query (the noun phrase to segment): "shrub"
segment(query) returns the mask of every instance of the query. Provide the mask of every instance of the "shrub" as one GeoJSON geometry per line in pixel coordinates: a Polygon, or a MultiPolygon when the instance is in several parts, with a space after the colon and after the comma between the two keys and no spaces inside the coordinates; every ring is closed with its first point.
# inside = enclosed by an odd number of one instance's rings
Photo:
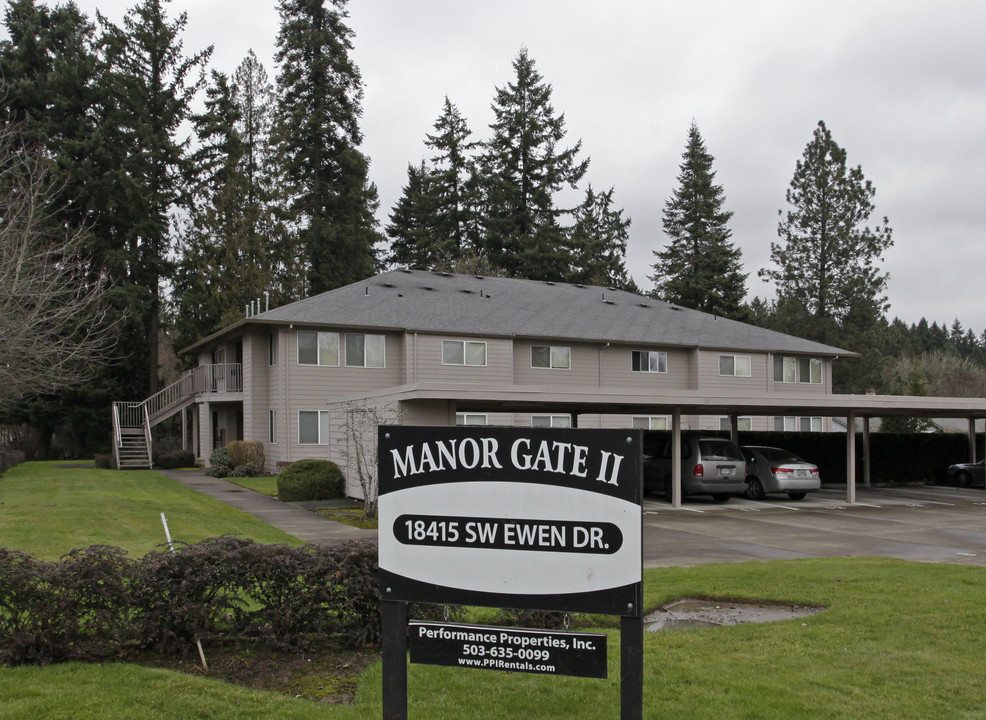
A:
{"type": "Polygon", "coordinates": [[[335,463],[327,460],[304,459],[293,463],[284,469],[278,476],[277,485],[279,498],[286,502],[297,502],[342,498],[344,485],[341,471],[335,463]]]}
{"type": "Polygon", "coordinates": [[[252,461],[247,463],[236,465],[228,475],[232,477],[261,477],[267,474],[262,464],[252,461]]]}
{"type": "Polygon", "coordinates": [[[165,469],[190,467],[195,465],[195,454],[188,450],[173,450],[171,451],[158,454],[154,459],[154,464],[165,469]]]}
{"type": "Polygon", "coordinates": [[[265,455],[263,443],[259,441],[235,441],[229,443],[226,447],[230,466],[234,469],[244,465],[251,464],[257,465],[263,468],[265,461],[265,455]]]}
{"type": "Polygon", "coordinates": [[[94,457],[94,463],[98,468],[107,469],[111,469],[115,468],[115,462],[112,454],[96,454],[94,457]]]}
{"type": "Polygon", "coordinates": [[[211,477],[224,478],[230,474],[232,468],[226,448],[222,447],[215,448],[210,456],[209,465],[205,473],[211,477]]]}

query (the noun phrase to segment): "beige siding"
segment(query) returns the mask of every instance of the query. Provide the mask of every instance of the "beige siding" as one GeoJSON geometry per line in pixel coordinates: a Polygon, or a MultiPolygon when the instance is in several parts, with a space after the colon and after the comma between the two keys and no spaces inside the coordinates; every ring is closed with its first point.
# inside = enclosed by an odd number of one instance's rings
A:
{"type": "Polygon", "coordinates": [[[408,346],[412,348],[409,364],[413,369],[409,374],[414,378],[413,382],[427,383],[440,382],[444,384],[455,383],[474,385],[502,385],[510,383],[512,375],[513,345],[510,339],[491,339],[444,335],[409,335],[408,346]],[[442,365],[442,344],[444,340],[486,342],[487,366],[472,366],[442,365]]]}
{"type": "Polygon", "coordinates": [[[764,353],[697,351],[698,357],[699,389],[710,394],[731,394],[738,393],[761,394],[768,391],[768,383],[772,375],[771,355],[764,353]],[[719,376],[719,355],[731,355],[750,357],[751,377],[719,376]]]}
{"type": "Polygon", "coordinates": [[[520,385],[532,385],[554,387],[568,386],[589,387],[598,387],[601,381],[600,368],[600,355],[604,344],[578,344],[558,342],[517,340],[514,344],[514,383],[520,385]],[[532,368],[531,363],[531,349],[533,345],[570,347],[571,367],[567,369],[555,368],[532,368]]]}
{"type": "Polygon", "coordinates": [[[600,352],[602,387],[611,386],[625,388],[633,388],[661,393],[677,390],[690,390],[696,388],[694,351],[662,348],[658,346],[611,346],[600,352]],[[667,373],[640,372],[632,370],[632,352],[636,350],[667,352],[667,373]]]}

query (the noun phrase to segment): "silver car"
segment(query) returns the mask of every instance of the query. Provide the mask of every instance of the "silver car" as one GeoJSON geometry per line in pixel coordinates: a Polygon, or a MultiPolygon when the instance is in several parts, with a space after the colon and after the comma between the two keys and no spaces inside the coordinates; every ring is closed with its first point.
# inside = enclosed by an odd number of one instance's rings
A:
{"type": "Polygon", "coordinates": [[[752,499],[761,499],[768,493],[786,493],[790,499],[797,500],[803,499],[809,491],[819,491],[821,482],[818,467],[811,463],[806,462],[791,452],[779,448],[760,446],[743,446],[742,450],[746,460],[746,496],[752,499]]]}
{"type": "MultiPolygon", "coordinates": [[[[746,472],[743,454],[736,445],[725,439],[710,437],[682,436],[681,459],[682,491],[683,495],[707,494],[712,496],[715,501],[722,502],[729,500],[731,494],[743,492],[746,472]]],[[[645,440],[644,475],[645,491],[662,491],[670,502],[672,495],[672,439],[668,436],[645,440]]]]}

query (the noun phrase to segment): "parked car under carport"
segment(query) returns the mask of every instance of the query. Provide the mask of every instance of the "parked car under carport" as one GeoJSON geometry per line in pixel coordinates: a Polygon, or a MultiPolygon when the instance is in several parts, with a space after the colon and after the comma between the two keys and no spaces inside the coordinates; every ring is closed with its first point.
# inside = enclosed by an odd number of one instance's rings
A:
{"type": "Polygon", "coordinates": [[[955,485],[959,487],[971,487],[975,486],[982,487],[986,482],[986,476],[984,460],[979,460],[978,462],[954,464],[948,467],[945,473],[945,484],[955,485]]]}
{"type": "Polygon", "coordinates": [[[790,499],[797,500],[803,499],[808,492],[820,490],[821,483],[818,467],[803,460],[792,452],[775,447],[761,446],[741,446],[745,458],[747,471],[746,480],[747,485],[746,496],[752,499],[761,499],[768,493],[786,493],[790,499]]]}

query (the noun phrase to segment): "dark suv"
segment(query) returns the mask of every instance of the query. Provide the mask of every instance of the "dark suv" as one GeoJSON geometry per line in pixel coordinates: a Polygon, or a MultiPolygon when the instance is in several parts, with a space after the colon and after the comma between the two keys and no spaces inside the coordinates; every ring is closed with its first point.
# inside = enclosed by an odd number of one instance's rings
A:
{"type": "MultiPolygon", "coordinates": [[[[746,462],[739,448],[731,441],[714,437],[682,436],[681,470],[683,495],[710,494],[717,502],[725,502],[735,493],[743,493],[746,489],[746,462]]],[[[650,438],[651,442],[645,444],[644,469],[644,482],[645,492],[662,491],[670,502],[672,495],[672,438],[650,438]]]]}

